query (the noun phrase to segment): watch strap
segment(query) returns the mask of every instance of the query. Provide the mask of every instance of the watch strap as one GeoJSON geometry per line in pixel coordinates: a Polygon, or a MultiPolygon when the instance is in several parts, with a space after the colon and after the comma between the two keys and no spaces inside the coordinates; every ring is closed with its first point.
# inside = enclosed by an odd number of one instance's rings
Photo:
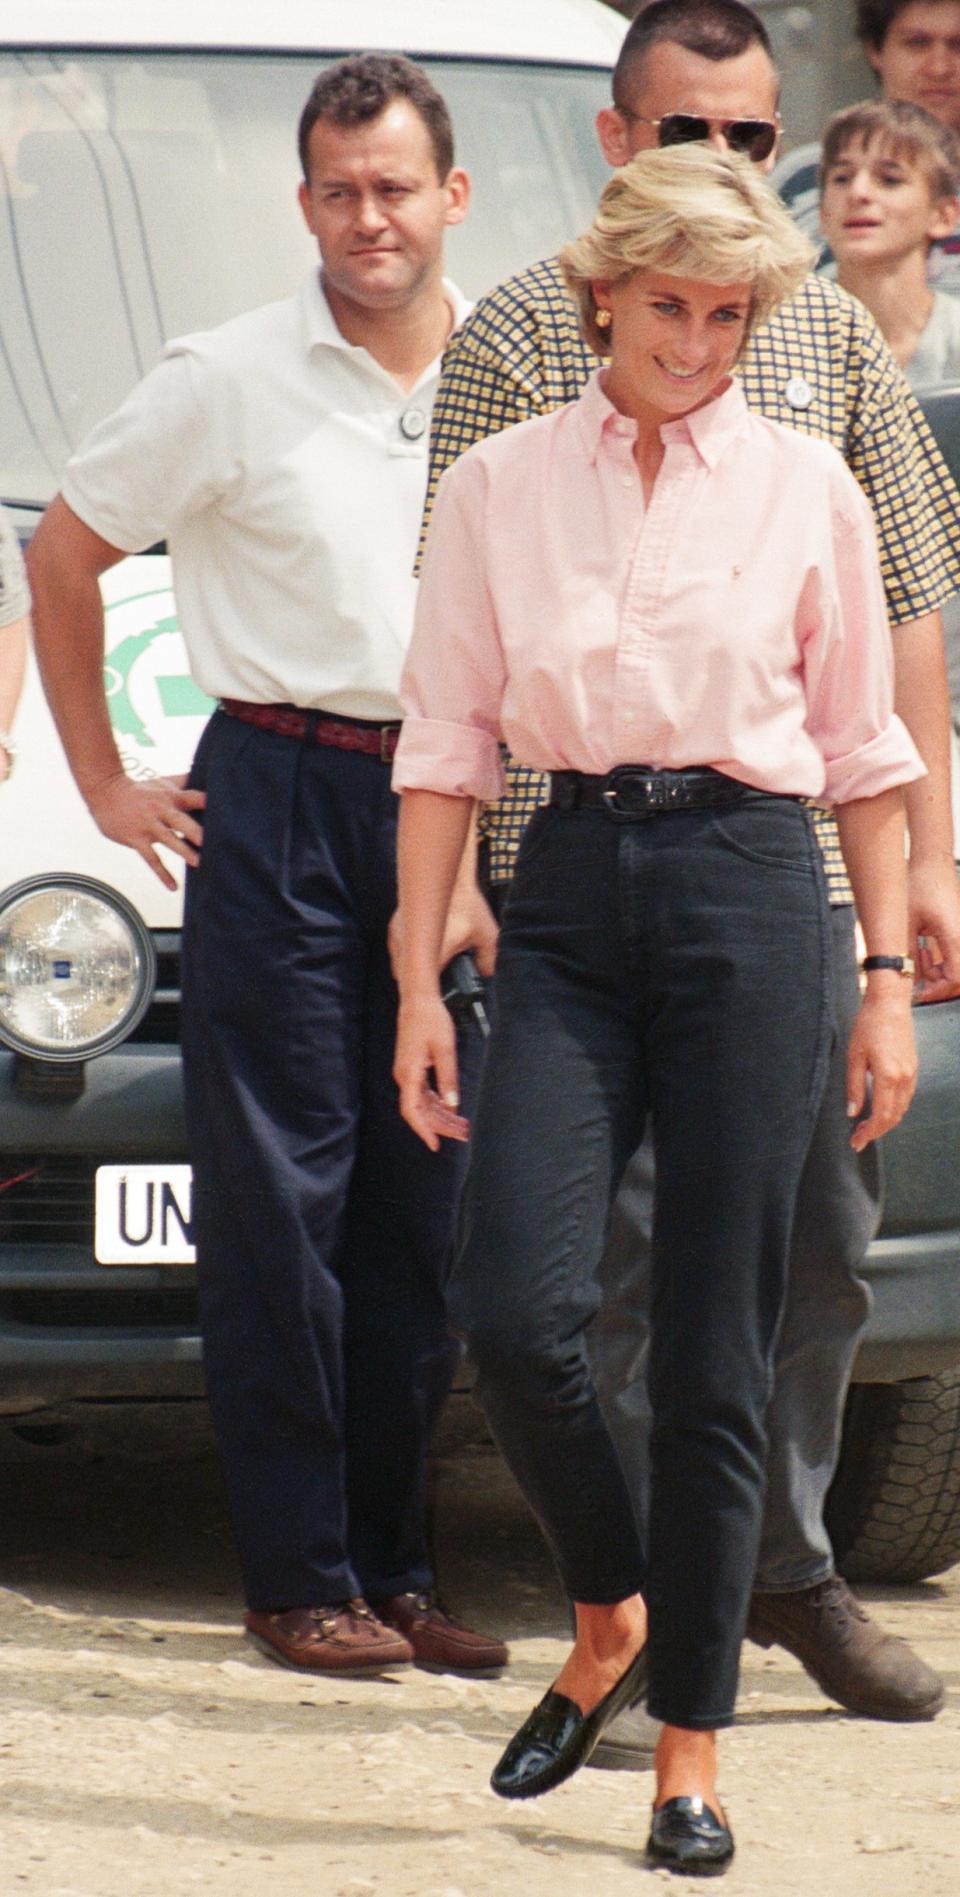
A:
{"type": "Polygon", "coordinates": [[[912,978],[915,974],[915,964],[912,957],[900,955],[873,954],[865,957],[860,965],[865,973],[887,970],[912,978]]]}

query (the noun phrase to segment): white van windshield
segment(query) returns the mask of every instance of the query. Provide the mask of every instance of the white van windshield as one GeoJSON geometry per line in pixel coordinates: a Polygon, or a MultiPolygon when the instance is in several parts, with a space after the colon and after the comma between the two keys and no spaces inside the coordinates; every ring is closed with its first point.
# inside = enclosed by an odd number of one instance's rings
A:
{"type": "MultiPolygon", "coordinates": [[[[321,60],[310,56],[99,53],[0,54],[0,496],[27,504],[44,503],[56,489],[67,457],[95,422],[111,411],[154,361],[165,339],[211,325],[295,289],[315,255],[297,207],[296,125],[321,60]]],[[[595,112],[609,94],[602,72],[558,67],[432,60],[423,62],[451,107],[458,157],[474,177],[474,204],[466,224],[451,234],[447,270],[470,297],[557,247],[589,221],[606,172],[592,131],[595,112]]]]}

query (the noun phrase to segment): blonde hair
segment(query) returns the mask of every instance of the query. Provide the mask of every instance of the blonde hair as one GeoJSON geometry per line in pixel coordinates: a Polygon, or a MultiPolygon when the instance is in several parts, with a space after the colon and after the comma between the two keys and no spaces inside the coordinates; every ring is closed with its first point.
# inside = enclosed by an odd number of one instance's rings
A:
{"type": "Polygon", "coordinates": [[[763,321],[774,308],[794,293],[813,264],[816,250],[798,229],[753,162],[740,154],[719,152],[701,143],[642,150],[614,175],[604,189],[592,227],[560,253],[560,261],[566,282],[579,306],[582,334],[598,355],[610,354],[610,328],[597,328],[593,281],[619,283],[640,271],[652,271],[719,284],[751,283],[750,328],[763,321]]]}

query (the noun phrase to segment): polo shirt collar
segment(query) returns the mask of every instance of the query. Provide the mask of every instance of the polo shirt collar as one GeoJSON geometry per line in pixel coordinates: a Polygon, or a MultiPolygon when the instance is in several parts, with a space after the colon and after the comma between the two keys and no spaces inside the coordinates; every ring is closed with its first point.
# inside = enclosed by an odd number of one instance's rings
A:
{"type": "MultiPolygon", "coordinates": [[[[305,354],[317,347],[328,347],[368,357],[369,353],[362,345],[352,344],[344,338],[336,323],[323,287],[321,271],[317,268],[311,271],[300,290],[301,329],[305,354]]],[[[453,329],[459,328],[473,306],[452,281],[443,278],[444,293],[453,313],[453,329]]]]}
{"type": "MultiPolygon", "coordinates": [[[[662,425],[660,435],[665,445],[689,442],[709,469],[715,467],[728,445],[743,432],[749,413],[743,391],[734,377],[726,388],[709,403],[685,416],[662,425]]],[[[601,385],[602,370],[592,374],[577,404],[583,441],[592,462],[596,461],[605,433],[634,436],[635,425],[631,418],[623,416],[608,399],[601,385]]]]}

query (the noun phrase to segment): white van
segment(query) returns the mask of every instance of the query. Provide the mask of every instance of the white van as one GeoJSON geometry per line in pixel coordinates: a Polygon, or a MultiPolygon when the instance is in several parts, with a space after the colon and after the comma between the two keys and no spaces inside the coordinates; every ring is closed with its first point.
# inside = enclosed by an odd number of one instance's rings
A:
{"type": "MultiPolygon", "coordinates": [[[[165,338],[206,327],[294,290],[316,257],[297,205],[296,123],[321,64],[358,49],[403,50],[425,65],[452,109],[459,156],[474,177],[474,209],[449,244],[449,271],[471,296],[557,246],[589,220],[605,171],[591,131],[624,30],[624,18],[596,0],[312,0],[166,0],[7,0],[0,29],[0,494],[27,539],[72,450],[156,360],[165,338]]],[[[73,786],[37,681],[31,672],[16,722],[17,764],[0,797],[0,1413],[14,1414],[83,1397],[200,1394],[188,1186],[177,1039],[180,894],[170,895],[136,855],[100,835],[73,786]]],[[[121,753],[133,774],[185,771],[211,706],[189,679],[164,550],[122,561],[105,576],[108,699],[121,753]]]]}

